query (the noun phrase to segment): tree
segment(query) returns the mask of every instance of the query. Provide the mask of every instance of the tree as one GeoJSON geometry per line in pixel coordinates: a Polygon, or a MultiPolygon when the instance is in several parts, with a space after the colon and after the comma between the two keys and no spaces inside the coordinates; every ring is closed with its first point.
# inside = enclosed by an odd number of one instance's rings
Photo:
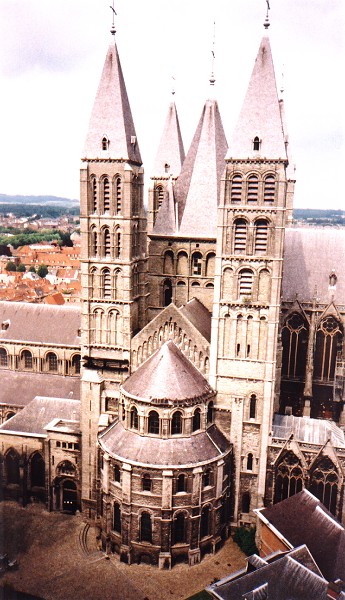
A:
{"type": "Polygon", "coordinates": [[[29,272],[36,273],[36,270],[34,265],[32,265],[31,267],[30,265],[29,272]]]}
{"type": "Polygon", "coordinates": [[[40,278],[45,278],[48,273],[48,269],[46,265],[42,264],[38,267],[37,271],[37,275],[38,274],[40,278]]]}
{"type": "Polygon", "coordinates": [[[9,260],[6,265],[6,267],[5,267],[7,271],[14,272],[17,270],[16,264],[13,261],[9,260]]]}
{"type": "Polygon", "coordinates": [[[26,268],[24,264],[23,263],[19,263],[17,267],[17,272],[26,272],[26,268]]]}

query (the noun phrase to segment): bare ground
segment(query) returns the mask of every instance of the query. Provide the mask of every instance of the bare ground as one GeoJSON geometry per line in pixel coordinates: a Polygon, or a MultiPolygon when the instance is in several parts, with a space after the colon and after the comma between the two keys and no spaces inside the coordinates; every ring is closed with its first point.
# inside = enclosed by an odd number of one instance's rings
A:
{"type": "Polygon", "coordinates": [[[17,558],[19,565],[18,570],[4,573],[0,581],[0,585],[8,585],[21,592],[38,596],[48,600],[182,600],[202,589],[213,581],[244,566],[245,556],[230,538],[216,555],[207,555],[200,564],[193,567],[181,564],[177,565],[170,571],[163,570],[147,565],[128,565],[121,563],[115,555],[108,558],[96,549],[96,531],[93,527],[88,530],[84,545],[80,540],[86,532],[84,524],[80,516],[68,516],[58,513],[49,513],[41,505],[33,504],[23,508],[12,502],[1,502],[0,507],[0,554],[7,552],[10,559],[17,558]]]}

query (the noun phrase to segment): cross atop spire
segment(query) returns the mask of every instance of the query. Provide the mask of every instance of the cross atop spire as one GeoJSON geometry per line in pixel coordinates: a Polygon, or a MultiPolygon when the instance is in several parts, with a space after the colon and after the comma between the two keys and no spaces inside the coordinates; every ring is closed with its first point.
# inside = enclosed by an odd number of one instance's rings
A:
{"type": "Polygon", "coordinates": [[[110,7],[112,11],[112,26],[110,31],[113,36],[115,36],[116,31],[115,26],[115,16],[117,16],[117,14],[114,7],[114,0],[113,0],[112,5],[110,7]]]}
{"type": "Polygon", "coordinates": [[[264,24],[264,28],[267,30],[270,25],[269,18],[269,11],[270,9],[269,0],[266,0],[267,7],[266,18],[264,24]]]}

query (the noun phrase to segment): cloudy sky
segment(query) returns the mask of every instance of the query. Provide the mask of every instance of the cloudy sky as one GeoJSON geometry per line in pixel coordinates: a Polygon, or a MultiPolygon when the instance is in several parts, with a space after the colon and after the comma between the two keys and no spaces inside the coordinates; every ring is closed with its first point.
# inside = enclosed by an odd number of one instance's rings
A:
{"type": "MultiPolygon", "coordinates": [[[[79,198],[79,167],[90,114],[110,37],[111,13],[108,0],[0,0],[0,153],[1,175],[0,194],[45,194],[79,198]]],[[[226,134],[229,140],[238,116],[262,35],[266,8],[266,0],[130,0],[115,0],[117,41],[146,175],[150,174],[171,96],[172,84],[175,77],[176,100],[186,151],[189,146],[205,101],[210,94],[209,83],[213,33],[215,20],[215,65],[216,85],[213,94],[218,100],[226,134]]],[[[290,140],[297,180],[295,199],[295,207],[345,208],[342,179],[345,162],[344,76],[345,68],[345,0],[270,0],[270,36],[278,87],[283,85],[290,140]]]]}

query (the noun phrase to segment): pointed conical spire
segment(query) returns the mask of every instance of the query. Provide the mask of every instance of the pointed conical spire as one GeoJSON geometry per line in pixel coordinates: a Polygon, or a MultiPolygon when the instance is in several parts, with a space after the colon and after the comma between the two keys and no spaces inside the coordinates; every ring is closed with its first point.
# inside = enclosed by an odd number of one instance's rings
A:
{"type": "Polygon", "coordinates": [[[183,165],[181,173],[175,185],[175,197],[178,203],[179,233],[183,235],[202,237],[216,237],[217,207],[219,201],[220,183],[225,167],[225,157],[227,149],[227,144],[217,102],[209,99],[205,104],[199,123],[190,148],[183,165]]]}
{"type": "Polygon", "coordinates": [[[127,160],[141,164],[141,158],[131,111],[116,44],[112,43],[108,50],[101,78],[95,100],[92,112],[83,155],[88,159],[102,159],[106,158],[127,160]]]}
{"type": "Polygon", "coordinates": [[[175,103],[173,101],[169,107],[168,113],[156,157],[153,170],[152,177],[157,178],[167,178],[170,174],[176,178],[180,173],[182,164],[185,158],[185,152],[175,103]]]}
{"type": "Polygon", "coordinates": [[[271,159],[286,159],[285,144],[273,63],[270,45],[268,37],[264,37],[261,43],[249,84],[243,106],[230,144],[227,158],[255,158],[259,156],[271,159]],[[253,143],[256,138],[257,145],[253,143]]]}

